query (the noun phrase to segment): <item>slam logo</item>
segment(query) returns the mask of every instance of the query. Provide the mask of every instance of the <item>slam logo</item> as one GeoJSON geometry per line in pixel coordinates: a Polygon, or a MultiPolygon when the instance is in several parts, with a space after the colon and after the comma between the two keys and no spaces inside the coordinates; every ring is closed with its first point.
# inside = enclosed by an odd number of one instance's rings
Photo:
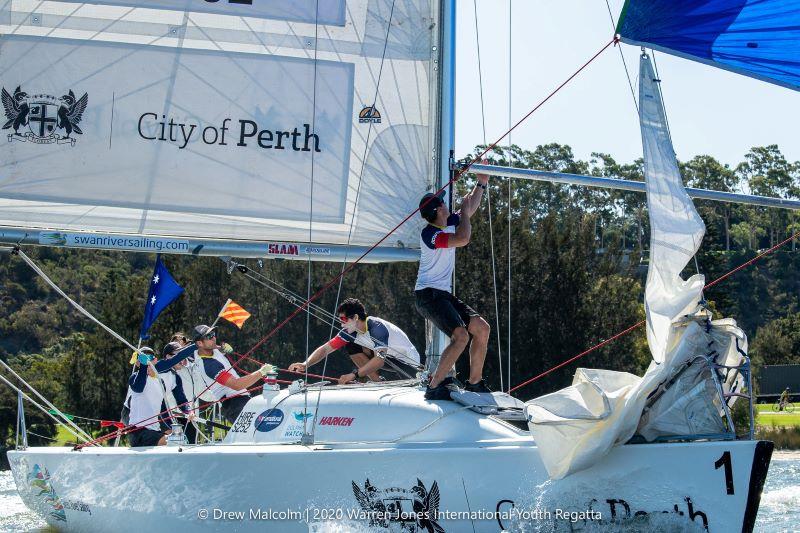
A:
{"type": "Polygon", "coordinates": [[[72,90],[60,97],[45,94],[29,95],[18,86],[12,95],[2,87],[2,104],[7,120],[1,129],[13,129],[14,133],[7,134],[9,143],[15,140],[40,144],[69,144],[74,147],[76,140],[70,135],[83,133],[78,125],[81,121],[88,102],[88,92],[78,99],[72,90]]]}
{"type": "Polygon", "coordinates": [[[381,114],[375,106],[365,106],[359,113],[359,123],[381,123],[381,114]]]}

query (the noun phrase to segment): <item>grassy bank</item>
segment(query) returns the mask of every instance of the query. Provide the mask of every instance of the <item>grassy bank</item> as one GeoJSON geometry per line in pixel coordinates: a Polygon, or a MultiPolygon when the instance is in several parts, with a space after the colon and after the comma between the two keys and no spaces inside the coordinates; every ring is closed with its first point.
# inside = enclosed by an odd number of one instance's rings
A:
{"type": "Polygon", "coordinates": [[[760,440],[768,440],[774,442],[776,450],[800,450],[800,427],[772,427],[758,426],[756,433],[756,438],[760,440]]]}
{"type": "Polygon", "coordinates": [[[756,404],[757,414],[756,422],[757,426],[756,437],[760,439],[774,441],[776,450],[800,450],[800,412],[796,411],[790,414],[785,412],[777,412],[773,411],[773,404],[756,404]]]}
{"type": "Polygon", "coordinates": [[[800,409],[796,409],[794,413],[778,412],[773,411],[773,404],[757,404],[756,408],[758,412],[757,419],[757,424],[764,426],[789,427],[800,427],[800,409]]]}

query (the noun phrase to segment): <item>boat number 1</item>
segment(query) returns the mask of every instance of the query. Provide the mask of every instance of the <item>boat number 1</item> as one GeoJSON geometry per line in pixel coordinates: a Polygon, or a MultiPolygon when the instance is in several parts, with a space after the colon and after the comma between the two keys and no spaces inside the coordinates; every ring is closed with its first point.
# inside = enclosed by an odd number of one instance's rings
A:
{"type": "Polygon", "coordinates": [[[731,456],[730,451],[725,451],[719,459],[715,463],[715,469],[719,469],[720,467],[724,466],[725,479],[726,483],[726,491],[728,495],[734,495],[734,489],[731,456]]]}

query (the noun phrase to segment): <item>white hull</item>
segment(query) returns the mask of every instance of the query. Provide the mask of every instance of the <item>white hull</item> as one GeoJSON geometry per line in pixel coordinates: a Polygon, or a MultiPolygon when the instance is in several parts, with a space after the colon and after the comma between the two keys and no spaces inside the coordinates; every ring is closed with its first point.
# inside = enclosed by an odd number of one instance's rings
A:
{"type": "MultiPolygon", "coordinates": [[[[384,444],[330,441],[335,430],[355,431],[364,411],[350,405],[351,425],[328,429],[329,443],[310,446],[287,443],[218,444],[213,446],[142,448],[93,448],[75,452],[67,448],[32,448],[7,454],[23,501],[52,525],[64,531],[128,531],[153,533],[163,531],[313,531],[330,518],[337,522],[370,528],[367,512],[384,521],[371,524],[371,529],[399,531],[440,531],[415,520],[411,512],[476,513],[454,518],[439,514],[436,523],[445,531],[501,531],[497,517],[480,517],[500,510],[502,524],[508,530],[579,531],[593,522],[621,521],[639,531],[667,521],[668,529],[696,527],[720,532],[751,531],[773,444],[753,441],[646,444],[618,446],[597,465],[558,481],[549,481],[537,449],[528,433],[444,401],[426,406],[447,415],[450,424],[467,424],[491,438],[477,439],[463,433],[423,443],[424,431],[411,442],[384,444]],[[574,523],[563,516],[564,512],[583,512],[574,523]],[[501,431],[516,435],[497,438],[501,431]],[[291,511],[295,516],[274,515],[291,511]]],[[[387,418],[382,412],[387,436],[395,428],[387,418]]],[[[265,400],[259,397],[251,401],[258,411],[265,400]]],[[[384,399],[393,395],[385,390],[374,395],[384,399]]]]}

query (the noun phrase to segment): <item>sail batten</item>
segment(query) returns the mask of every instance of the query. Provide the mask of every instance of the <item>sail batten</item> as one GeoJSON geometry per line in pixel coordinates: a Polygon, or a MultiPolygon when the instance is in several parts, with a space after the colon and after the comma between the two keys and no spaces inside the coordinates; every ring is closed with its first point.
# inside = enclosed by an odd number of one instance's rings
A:
{"type": "Polygon", "coordinates": [[[796,90],[800,90],[800,0],[628,0],[621,15],[617,30],[625,43],[647,47],[796,90]]]}
{"type": "MultiPolygon", "coordinates": [[[[195,11],[194,1],[156,0],[143,9],[128,1],[79,2],[63,1],[9,3],[0,19],[0,77],[8,126],[0,132],[0,226],[160,236],[177,234],[195,239],[309,241],[322,244],[367,246],[377,241],[414,209],[419,198],[434,182],[438,159],[435,145],[438,114],[439,3],[432,0],[368,0],[324,3],[327,15],[309,19],[300,11],[317,2],[260,2],[270,16],[222,9],[223,4],[195,11]]],[[[384,243],[391,247],[418,246],[410,224],[384,243]]]]}

